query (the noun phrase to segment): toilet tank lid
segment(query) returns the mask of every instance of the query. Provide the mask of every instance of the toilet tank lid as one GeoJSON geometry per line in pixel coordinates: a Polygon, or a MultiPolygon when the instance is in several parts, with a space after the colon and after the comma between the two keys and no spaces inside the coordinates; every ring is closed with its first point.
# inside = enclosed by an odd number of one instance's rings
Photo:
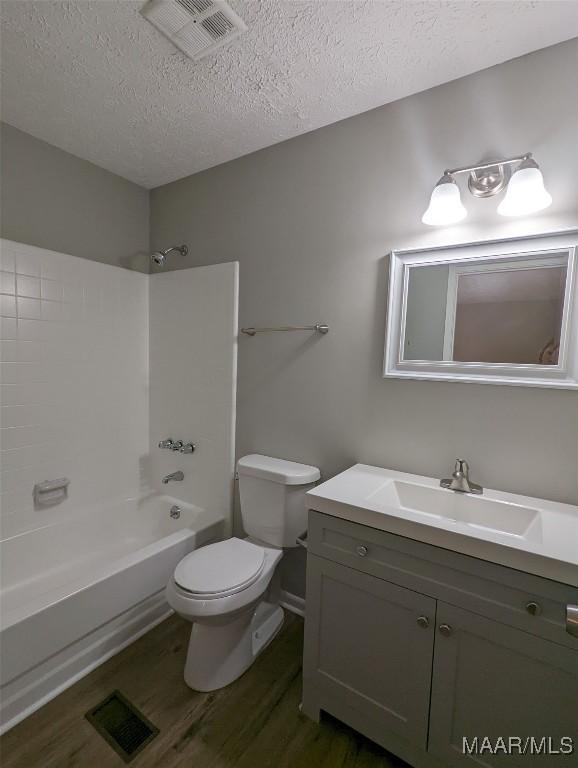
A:
{"type": "Polygon", "coordinates": [[[317,467],[257,454],[252,454],[240,458],[237,464],[238,475],[249,475],[286,485],[302,485],[311,483],[320,479],[320,471],[317,467]]]}

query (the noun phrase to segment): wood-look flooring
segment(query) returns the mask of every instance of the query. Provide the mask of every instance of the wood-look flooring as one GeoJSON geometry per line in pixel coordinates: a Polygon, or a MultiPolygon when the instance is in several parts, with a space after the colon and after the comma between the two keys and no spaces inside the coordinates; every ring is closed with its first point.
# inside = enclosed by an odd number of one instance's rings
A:
{"type": "Polygon", "coordinates": [[[303,632],[303,620],[289,614],[280,634],[241,678],[227,688],[207,694],[197,693],[187,687],[182,677],[190,626],[176,615],[168,619],[15,727],[0,739],[1,768],[122,768],[125,764],[85,719],[85,713],[117,688],[140,709],[160,730],[160,734],[130,764],[136,768],[385,768],[403,768],[404,763],[337,721],[325,716],[319,726],[299,713],[303,632]]]}

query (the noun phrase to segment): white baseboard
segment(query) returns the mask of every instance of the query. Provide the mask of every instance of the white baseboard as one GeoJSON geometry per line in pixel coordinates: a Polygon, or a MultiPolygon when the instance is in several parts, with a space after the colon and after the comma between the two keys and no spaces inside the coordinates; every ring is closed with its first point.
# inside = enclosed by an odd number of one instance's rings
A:
{"type": "Polygon", "coordinates": [[[2,687],[0,711],[1,715],[0,734],[4,733],[116,654],[145,634],[173,613],[167,604],[162,590],[65,649],[2,687]]]}
{"type": "Polygon", "coordinates": [[[305,599],[284,590],[280,590],[280,605],[289,611],[302,617],[305,615],[305,599]]]}

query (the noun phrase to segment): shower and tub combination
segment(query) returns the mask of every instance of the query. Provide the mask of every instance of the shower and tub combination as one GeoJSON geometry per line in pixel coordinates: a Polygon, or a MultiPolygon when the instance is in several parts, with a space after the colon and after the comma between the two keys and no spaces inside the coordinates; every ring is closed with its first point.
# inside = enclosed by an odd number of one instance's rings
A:
{"type": "MultiPolygon", "coordinates": [[[[193,549],[230,536],[234,465],[238,264],[232,263],[148,275],[4,240],[0,242],[2,278],[2,470],[0,630],[1,661],[0,728],[3,732],[169,615],[164,589],[178,562],[193,549]],[[33,497],[33,486],[59,478],[70,481],[54,503],[39,503],[33,497]],[[167,435],[184,437],[173,451],[158,448],[167,435]]],[[[186,255],[186,245],[154,253],[150,259],[163,265],[171,251],[186,255]]]]}

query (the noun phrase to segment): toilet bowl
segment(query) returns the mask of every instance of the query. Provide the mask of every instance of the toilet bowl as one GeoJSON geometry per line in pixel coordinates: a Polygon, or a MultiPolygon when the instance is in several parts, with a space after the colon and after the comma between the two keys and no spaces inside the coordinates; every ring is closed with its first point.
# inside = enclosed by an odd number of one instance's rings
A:
{"type": "Polygon", "coordinates": [[[282,626],[284,615],[276,594],[267,600],[276,566],[283,554],[282,550],[264,546],[245,539],[232,538],[225,541],[209,545],[193,552],[180,562],[167,586],[167,600],[177,613],[193,623],[184,675],[186,683],[195,690],[210,691],[226,686],[246,671],[258,654],[273,638],[282,626]]]}
{"type": "Polygon", "coordinates": [[[248,538],[233,538],[205,546],[189,554],[179,562],[166,588],[167,601],[179,615],[192,623],[192,627],[184,674],[186,684],[197,691],[210,691],[224,687],[242,675],[260,653],[273,639],[283,624],[284,614],[279,602],[279,588],[276,567],[283,555],[283,548],[296,546],[296,537],[306,530],[305,492],[314,486],[320,475],[317,468],[260,455],[251,455],[239,460],[238,465],[242,518],[248,538]]]}

